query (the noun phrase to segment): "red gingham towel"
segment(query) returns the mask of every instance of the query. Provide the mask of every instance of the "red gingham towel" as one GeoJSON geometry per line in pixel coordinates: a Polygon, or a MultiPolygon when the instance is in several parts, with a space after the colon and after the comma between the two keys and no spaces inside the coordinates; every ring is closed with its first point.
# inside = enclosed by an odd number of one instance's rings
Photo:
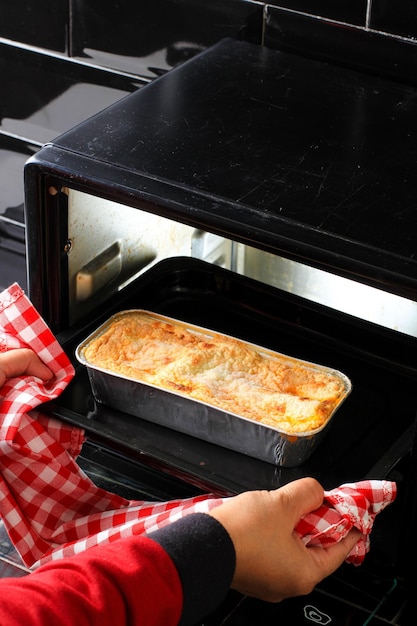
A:
{"type": "Polygon", "coordinates": [[[72,365],[46,324],[18,285],[14,284],[0,294],[0,351],[23,347],[31,347],[54,373],[54,378],[47,385],[33,377],[26,376],[8,380],[0,391],[0,513],[11,540],[26,566],[33,568],[48,560],[70,555],[97,544],[112,541],[122,536],[152,531],[192,511],[207,511],[220,501],[209,495],[160,503],[140,501],[129,501],[95,486],[75,462],[84,441],[83,431],[35,411],[35,407],[58,396],[72,379],[74,372],[72,365]]]}
{"type": "Polygon", "coordinates": [[[325,493],[323,505],[313,512],[303,517],[295,529],[306,545],[328,547],[342,539],[354,526],[362,532],[362,537],[353,548],[346,561],[358,565],[362,563],[370,546],[369,535],[372,529],[376,515],[388,505],[395,500],[397,491],[396,484],[390,481],[367,480],[356,483],[348,483],[325,493]]]}
{"type": "MultiPolygon", "coordinates": [[[[84,441],[84,433],[81,429],[62,423],[35,410],[42,403],[57,397],[74,377],[74,370],[69,360],[51,332],[18,285],[14,284],[0,294],[0,352],[25,346],[33,349],[54,374],[53,380],[46,384],[33,377],[27,376],[11,379],[4,384],[0,391],[0,513],[11,540],[27,567],[34,568],[49,560],[71,555],[98,544],[113,541],[120,537],[152,531],[194,511],[207,512],[223,500],[210,495],[159,503],[142,501],[130,501],[95,486],[75,462],[84,441]]],[[[300,520],[297,529],[306,542],[325,546],[339,540],[354,525],[359,525],[363,533],[363,541],[359,542],[355,554],[355,562],[361,561],[369,548],[368,537],[375,515],[395,498],[395,484],[382,481],[366,481],[327,492],[322,508],[300,520]]]]}

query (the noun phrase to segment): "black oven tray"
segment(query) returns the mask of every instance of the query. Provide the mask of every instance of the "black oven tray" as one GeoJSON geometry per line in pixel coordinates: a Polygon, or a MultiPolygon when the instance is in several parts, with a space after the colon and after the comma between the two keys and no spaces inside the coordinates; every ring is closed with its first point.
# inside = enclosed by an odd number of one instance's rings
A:
{"type": "Polygon", "coordinates": [[[57,417],[86,428],[90,435],[145,461],[191,480],[205,489],[215,487],[228,493],[250,488],[271,488],[304,475],[314,475],[327,487],[365,477],[384,478],[412,443],[412,436],[405,436],[415,417],[415,366],[408,350],[410,339],[293,295],[199,260],[177,257],[159,262],[122,290],[109,308],[56,336],[73,360],[77,376],[51,408],[57,417]],[[345,373],[352,382],[352,392],[339,409],[323,440],[307,461],[297,468],[280,468],[260,460],[103,406],[95,401],[85,367],[77,362],[75,355],[77,345],[113,314],[129,308],[144,308],[243,339],[304,360],[322,364],[345,373]]]}

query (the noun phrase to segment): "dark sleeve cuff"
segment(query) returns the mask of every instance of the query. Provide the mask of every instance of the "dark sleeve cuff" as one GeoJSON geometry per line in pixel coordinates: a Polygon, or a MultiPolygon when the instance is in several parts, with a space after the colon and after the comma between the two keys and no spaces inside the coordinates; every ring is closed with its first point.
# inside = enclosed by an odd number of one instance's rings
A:
{"type": "Polygon", "coordinates": [[[231,538],[223,526],[216,520],[206,513],[193,513],[148,535],[155,541],[161,545],[170,556],[176,567],[182,583],[183,591],[183,608],[180,626],[190,626],[210,613],[221,604],[229,589],[235,571],[235,551],[231,538]]]}

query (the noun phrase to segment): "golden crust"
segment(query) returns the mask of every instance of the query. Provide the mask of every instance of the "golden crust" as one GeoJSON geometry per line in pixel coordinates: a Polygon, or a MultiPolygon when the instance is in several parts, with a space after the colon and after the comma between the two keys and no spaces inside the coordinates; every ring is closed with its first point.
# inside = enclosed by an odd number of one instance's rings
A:
{"type": "Polygon", "coordinates": [[[345,393],[344,383],[338,376],[326,371],[310,367],[296,360],[279,356],[271,358],[239,340],[216,334],[206,336],[194,332],[178,324],[162,321],[142,312],[133,312],[124,315],[112,322],[106,331],[89,343],[84,352],[85,359],[90,364],[120,375],[176,392],[246,418],[260,422],[290,434],[296,434],[312,431],[324,425],[345,393]]]}

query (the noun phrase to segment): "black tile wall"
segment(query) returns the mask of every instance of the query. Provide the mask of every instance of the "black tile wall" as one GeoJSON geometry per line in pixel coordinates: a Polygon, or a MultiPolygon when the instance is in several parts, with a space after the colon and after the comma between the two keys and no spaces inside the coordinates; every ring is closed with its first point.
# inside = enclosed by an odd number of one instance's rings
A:
{"type": "Polygon", "coordinates": [[[312,57],[379,75],[417,84],[417,42],[398,37],[389,37],[384,33],[369,29],[353,27],[353,25],[319,19],[312,16],[270,6],[265,13],[264,44],[269,47],[297,53],[306,57],[312,57]]]}
{"type": "Polygon", "coordinates": [[[99,0],[56,0],[52,3],[47,0],[0,0],[0,37],[20,45],[28,45],[82,60],[86,63],[98,65],[150,79],[174,66],[225,36],[272,46],[294,46],[305,54],[329,54],[330,59],[368,64],[363,54],[384,57],[383,44],[390,50],[389,57],[395,69],[397,51],[403,66],[401,48],[390,45],[391,39],[413,48],[417,37],[417,5],[410,2],[400,3],[390,0],[274,0],[267,2],[252,0],[166,0],[121,0],[110,2],[99,0]]]}
{"type": "Polygon", "coordinates": [[[67,53],[67,40],[69,8],[68,0],[22,0],[0,0],[0,36],[12,40],[27,44],[41,47],[63,53],[67,53]]]}
{"type": "Polygon", "coordinates": [[[417,4],[410,1],[397,3],[386,0],[379,0],[378,2],[374,2],[370,20],[370,28],[379,30],[408,38],[416,38],[417,30],[417,4]]]}
{"type": "Polygon", "coordinates": [[[328,19],[336,20],[341,22],[364,26],[366,22],[367,6],[367,0],[273,0],[268,2],[268,6],[274,6],[308,14],[328,19]]]}
{"type": "Polygon", "coordinates": [[[131,79],[102,69],[79,64],[66,58],[57,58],[29,50],[0,43],[0,131],[36,143],[40,145],[53,138],[134,90],[140,85],[140,81],[131,79]]]}
{"type": "Polygon", "coordinates": [[[150,78],[167,70],[225,36],[270,46],[290,49],[308,56],[316,56],[367,70],[396,75],[402,80],[415,80],[416,68],[414,47],[417,36],[417,4],[414,8],[411,3],[396,3],[392,0],[275,0],[268,2],[259,2],[248,0],[214,0],[208,4],[205,0],[144,0],[139,4],[133,0],[124,0],[104,6],[99,0],[69,0],[71,4],[70,54],[104,66],[150,78]]]}
{"type": "Polygon", "coordinates": [[[262,7],[259,3],[236,0],[210,0],[143,0],[139,3],[135,0],[125,0],[115,3],[104,3],[100,0],[72,0],[72,32],[71,49],[73,56],[80,57],[124,71],[147,76],[151,78],[187,59],[208,46],[225,37],[230,37],[261,43],[262,23],[262,7]]]}
{"type": "Polygon", "coordinates": [[[26,279],[24,258],[25,252],[24,207],[23,171],[25,161],[37,151],[37,146],[31,145],[9,136],[0,134],[0,262],[0,290],[12,282],[19,282],[23,288],[26,284],[26,279]]]}

